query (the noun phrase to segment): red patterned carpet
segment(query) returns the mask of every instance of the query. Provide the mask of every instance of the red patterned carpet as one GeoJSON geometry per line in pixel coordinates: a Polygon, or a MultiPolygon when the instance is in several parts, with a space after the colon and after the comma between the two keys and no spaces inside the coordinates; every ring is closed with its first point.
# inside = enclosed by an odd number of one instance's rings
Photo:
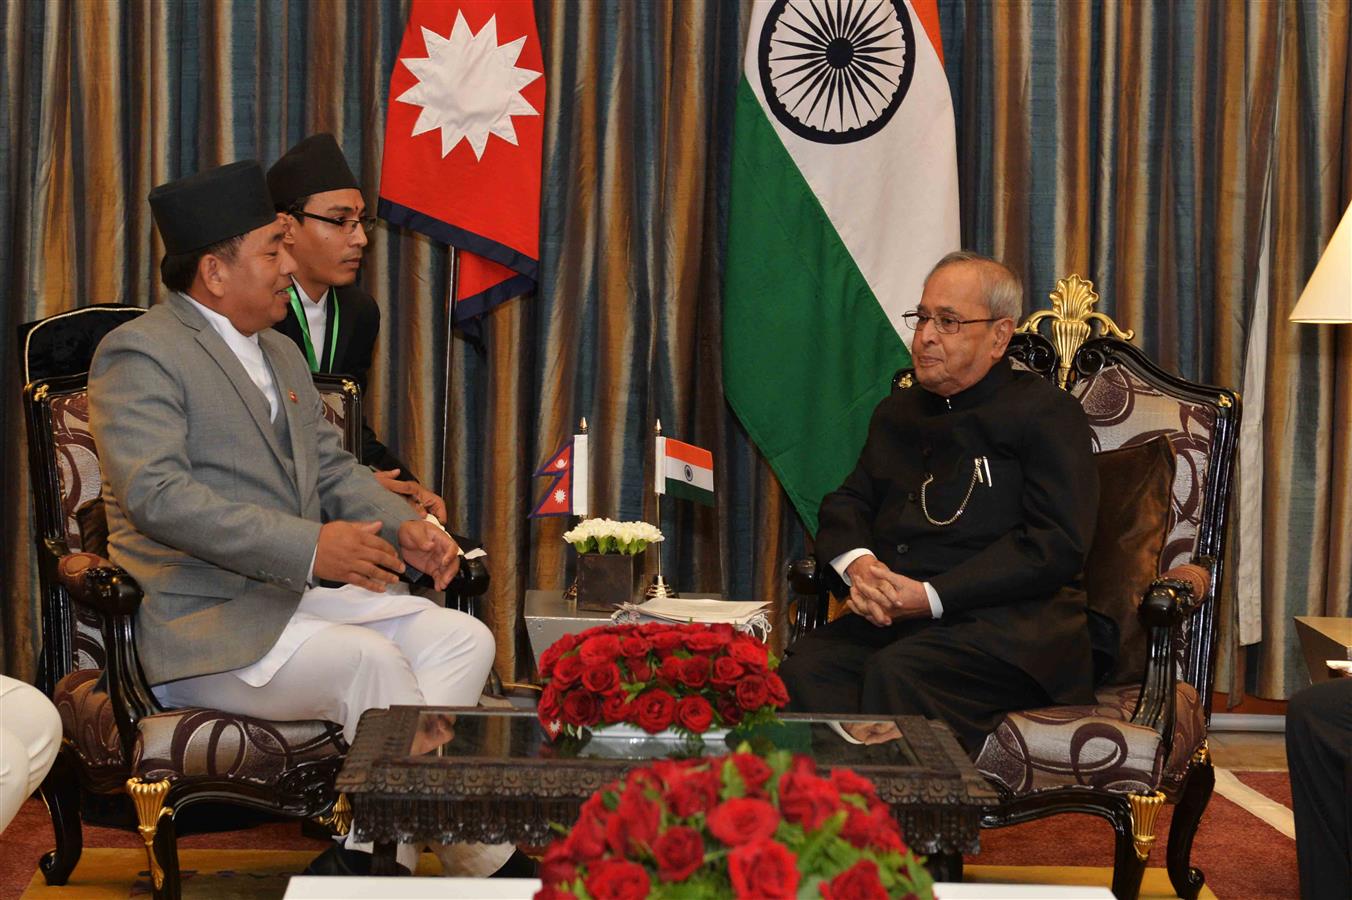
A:
{"type": "MultiPolygon", "coordinates": [[[[1206,874],[1207,886],[1220,900],[1257,900],[1295,897],[1297,883],[1294,842],[1274,828],[1218,794],[1213,795],[1194,846],[1193,861],[1206,874]]],[[[983,832],[981,854],[968,858],[968,864],[1031,866],[1111,866],[1112,854],[1111,829],[1106,822],[1089,816],[1067,815],[1016,827],[983,832]]],[[[43,804],[31,799],[0,838],[0,900],[18,900],[33,877],[39,856],[53,845],[51,826],[43,804]]],[[[180,846],[185,849],[239,850],[290,850],[319,852],[326,844],[303,836],[295,823],[270,823],[247,829],[181,837],[180,846]]],[[[1289,808],[1289,783],[1285,772],[1238,773],[1242,783],[1289,808]]],[[[87,825],[83,834],[86,848],[141,849],[140,839],[132,833],[87,825]]],[[[1149,864],[1162,868],[1171,811],[1167,806],[1160,819],[1157,846],[1149,864]]],[[[126,876],[129,893],[137,873],[129,869],[126,876]]]]}

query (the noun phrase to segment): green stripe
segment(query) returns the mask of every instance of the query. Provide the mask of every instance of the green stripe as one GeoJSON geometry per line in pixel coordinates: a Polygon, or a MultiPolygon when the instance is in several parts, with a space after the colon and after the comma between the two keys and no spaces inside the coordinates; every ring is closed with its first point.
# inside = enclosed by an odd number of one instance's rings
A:
{"type": "Polygon", "coordinates": [[[666,495],[682,499],[697,502],[710,506],[714,505],[714,493],[685,482],[667,478],[666,483],[666,495]]]}
{"type": "Polygon", "coordinates": [[[724,383],[727,399],[775,472],[806,526],[815,534],[821,497],[840,485],[858,457],[873,408],[887,395],[893,372],[911,363],[907,350],[810,187],[771,126],[744,76],[738,90],[733,150],[723,318],[724,383]]]}

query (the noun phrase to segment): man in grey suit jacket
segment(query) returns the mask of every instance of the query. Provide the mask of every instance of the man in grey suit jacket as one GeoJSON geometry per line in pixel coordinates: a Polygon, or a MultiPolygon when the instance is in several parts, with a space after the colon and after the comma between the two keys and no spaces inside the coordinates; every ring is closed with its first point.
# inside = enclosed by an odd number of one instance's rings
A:
{"type": "MultiPolygon", "coordinates": [[[[112,332],[100,343],[90,374],[91,422],[103,469],[111,557],[137,580],[146,594],[137,616],[136,641],[141,664],[160,701],[172,706],[201,705],[277,720],[323,718],[340,723],[349,741],[362,710],[396,704],[474,705],[495,656],[492,636],[480,621],[410,594],[396,582],[406,563],[431,575],[440,590],[458,570],[457,544],[438,526],[419,517],[340,446],[339,434],[323,417],[307,364],[291,341],[270,329],[285,313],[292,266],[259,164],[249,161],[214,169],[154,189],[149,199],[166,248],[161,280],[174,294],[142,316],[112,332]],[[341,588],[315,587],[322,581],[343,583],[341,588]]],[[[335,847],[339,872],[361,867],[335,847]]]]}

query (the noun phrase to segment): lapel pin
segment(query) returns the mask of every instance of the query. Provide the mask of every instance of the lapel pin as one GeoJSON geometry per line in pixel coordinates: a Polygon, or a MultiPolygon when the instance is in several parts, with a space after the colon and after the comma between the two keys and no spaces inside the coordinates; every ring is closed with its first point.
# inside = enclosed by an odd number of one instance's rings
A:
{"type": "Polygon", "coordinates": [[[296,393],[293,391],[288,391],[288,396],[292,403],[298,403],[298,399],[296,393]]]}

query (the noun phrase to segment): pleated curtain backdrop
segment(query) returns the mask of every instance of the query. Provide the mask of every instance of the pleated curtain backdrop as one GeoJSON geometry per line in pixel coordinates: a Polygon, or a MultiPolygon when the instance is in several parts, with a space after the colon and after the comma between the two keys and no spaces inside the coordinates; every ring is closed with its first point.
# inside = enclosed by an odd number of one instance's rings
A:
{"type": "MultiPolygon", "coordinates": [[[[1255,308],[1267,301],[1263,513],[1253,521],[1262,549],[1263,642],[1235,658],[1230,686],[1280,698],[1305,678],[1289,622],[1293,613],[1352,613],[1352,471],[1352,331],[1291,325],[1284,320],[1352,192],[1348,1],[1067,3],[940,0],[946,63],[957,115],[965,244],[1006,258],[1026,276],[1031,307],[1043,306],[1056,278],[1073,271],[1095,280],[1108,311],[1159,361],[1189,377],[1240,386],[1255,308]],[[1271,291],[1260,291],[1258,258],[1268,251],[1271,291]],[[1273,183],[1264,230],[1264,188],[1273,183]]],[[[651,426],[714,450],[718,508],[663,505],[666,568],[679,588],[738,597],[783,597],[783,566],[806,545],[793,509],[723,402],[720,366],[721,268],[733,92],[739,75],[748,0],[536,0],[548,84],[540,290],[491,312],[475,333],[446,342],[447,253],[429,240],[382,227],[373,237],[361,278],[384,311],[367,404],[376,427],[429,482],[443,469],[454,524],[482,539],[492,555],[491,613],[503,676],[526,663],[513,628],[527,587],[562,587],[570,574],[561,521],[524,519],[543,484],[529,475],[585,415],[592,431],[594,513],[653,519],[651,426]],[[450,439],[440,443],[443,404],[449,404],[450,439]]],[[[37,638],[31,515],[12,334],[15,324],[92,302],[149,303],[158,296],[158,245],[144,197],[153,184],[241,157],[269,162],[306,133],[333,130],[374,201],[382,149],[387,85],[407,10],[399,0],[126,0],[104,3],[15,0],[0,19],[4,88],[0,102],[0,328],[3,351],[3,670],[31,677],[37,638]]]]}

